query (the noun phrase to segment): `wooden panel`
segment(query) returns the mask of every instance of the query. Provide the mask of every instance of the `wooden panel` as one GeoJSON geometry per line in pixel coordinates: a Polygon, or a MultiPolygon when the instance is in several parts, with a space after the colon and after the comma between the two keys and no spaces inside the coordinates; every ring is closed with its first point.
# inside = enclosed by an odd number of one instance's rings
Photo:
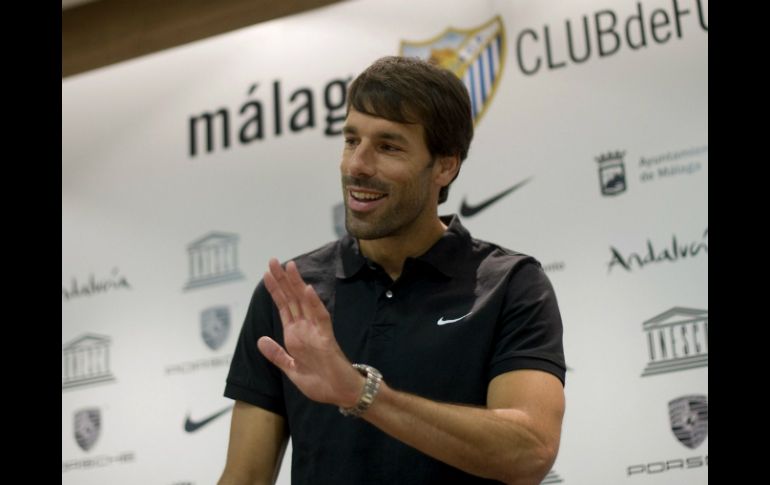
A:
{"type": "Polygon", "coordinates": [[[106,0],[102,0],[62,10],[62,77],[68,76],[151,53],[276,18],[336,3],[342,0],[106,0]]]}

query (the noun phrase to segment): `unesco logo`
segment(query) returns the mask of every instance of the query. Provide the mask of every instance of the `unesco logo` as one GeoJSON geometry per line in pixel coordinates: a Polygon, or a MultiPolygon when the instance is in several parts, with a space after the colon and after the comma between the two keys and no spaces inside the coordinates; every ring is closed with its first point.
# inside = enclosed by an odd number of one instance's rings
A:
{"type": "Polygon", "coordinates": [[[217,232],[212,232],[187,246],[189,262],[189,279],[184,288],[185,291],[192,289],[239,280],[245,278],[238,268],[238,247],[239,235],[217,232]]]}
{"type": "Polygon", "coordinates": [[[643,377],[668,373],[708,366],[708,310],[675,307],[643,323],[643,327],[646,337],[648,348],[649,361],[642,374],[643,377]]]}
{"type": "Polygon", "coordinates": [[[62,346],[62,390],[115,381],[110,369],[110,338],[105,336],[90,334],[86,334],[62,346]]]}

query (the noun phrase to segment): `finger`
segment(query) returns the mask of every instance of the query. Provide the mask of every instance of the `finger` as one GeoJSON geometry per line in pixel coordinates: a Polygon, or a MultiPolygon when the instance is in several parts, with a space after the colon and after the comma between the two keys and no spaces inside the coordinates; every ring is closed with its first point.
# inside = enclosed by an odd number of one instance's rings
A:
{"type": "Polygon", "coordinates": [[[290,284],[292,292],[298,299],[304,298],[304,293],[305,289],[308,285],[304,281],[302,277],[297,268],[295,261],[289,261],[286,266],[286,270],[287,282],[290,284]]]}
{"type": "Polygon", "coordinates": [[[286,286],[284,291],[293,297],[293,301],[297,302],[297,311],[301,312],[303,317],[307,318],[310,316],[302,312],[302,303],[305,297],[304,293],[306,285],[299,272],[296,265],[293,261],[289,261],[286,265],[286,268],[284,273],[286,278],[285,281],[286,286]]]}
{"type": "Polygon", "coordinates": [[[294,295],[299,305],[299,309],[306,320],[313,321],[317,316],[307,310],[310,308],[306,302],[306,291],[309,287],[313,291],[311,287],[305,283],[294,262],[290,261],[286,266],[286,270],[287,280],[291,286],[292,295],[294,295]]]}
{"type": "Polygon", "coordinates": [[[304,292],[304,297],[302,300],[302,305],[303,313],[312,319],[312,321],[326,329],[331,330],[331,319],[327,309],[311,285],[306,285],[304,292]]]}
{"type": "Polygon", "coordinates": [[[282,306],[287,304],[287,300],[286,296],[278,283],[270,271],[264,273],[263,280],[268,291],[276,304],[277,305],[282,306]]]}
{"type": "Polygon", "coordinates": [[[286,324],[292,323],[294,319],[289,308],[287,297],[274,277],[270,272],[265,272],[263,279],[266,287],[277,307],[283,323],[286,324]]]}
{"type": "Polygon", "coordinates": [[[284,301],[293,319],[298,319],[302,318],[300,307],[297,302],[299,298],[295,291],[284,270],[276,258],[271,258],[269,262],[269,267],[270,273],[274,280],[276,288],[281,291],[284,298],[284,301]]]}
{"type": "Polygon", "coordinates": [[[277,343],[269,337],[263,336],[257,340],[257,346],[262,355],[284,372],[287,373],[292,371],[294,366],[294,359],[277,343]]]}

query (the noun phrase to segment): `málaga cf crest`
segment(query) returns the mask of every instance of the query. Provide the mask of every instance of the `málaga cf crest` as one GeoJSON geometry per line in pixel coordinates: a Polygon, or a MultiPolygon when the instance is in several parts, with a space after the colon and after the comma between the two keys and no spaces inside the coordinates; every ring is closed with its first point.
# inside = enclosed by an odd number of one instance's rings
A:
{"type": "Polygon", "coordinates": [[[426,60],[431,60],[439,65],[452,71],[463,81],[470,94],[474,123],[477,123],[486,110],[498,86],[505,59],[505,34],[502,19],[498,16],[484,24],[472,29],[463,30],[450,27],[437,37],[424,41],[401,41],[400,55],[406,57],[416,57],[426,60]]]}

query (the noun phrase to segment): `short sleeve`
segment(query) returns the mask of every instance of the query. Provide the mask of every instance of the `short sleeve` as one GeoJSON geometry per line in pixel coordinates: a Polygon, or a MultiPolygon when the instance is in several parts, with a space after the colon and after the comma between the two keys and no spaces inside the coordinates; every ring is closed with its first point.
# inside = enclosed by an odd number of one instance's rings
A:
{"type": "Polygon", "coordinates": [[[226,381],[224,396],[230,398],[246,402],[286,417],[281,371],[261,354],[257,347],[257,340],[262,336],[269,336],[280,343],[283,337],[278,339],[276,325],[280,326],[272,300],[263,283],[260,282],[253,294],[235,349],[226,381]]]}
{"type": "Polygon", "coordinates": [[[494,354],[490,363],[490,380],[499,375],[512,370],[535,369],[551,373],[565,383],[566,367],[563,348],[563,330],[561,317],[553,287],[539,263],[535,259],[530,258],[520,262],[511,270],[505,295],[505,299],[498,324],[494,354]]]}

